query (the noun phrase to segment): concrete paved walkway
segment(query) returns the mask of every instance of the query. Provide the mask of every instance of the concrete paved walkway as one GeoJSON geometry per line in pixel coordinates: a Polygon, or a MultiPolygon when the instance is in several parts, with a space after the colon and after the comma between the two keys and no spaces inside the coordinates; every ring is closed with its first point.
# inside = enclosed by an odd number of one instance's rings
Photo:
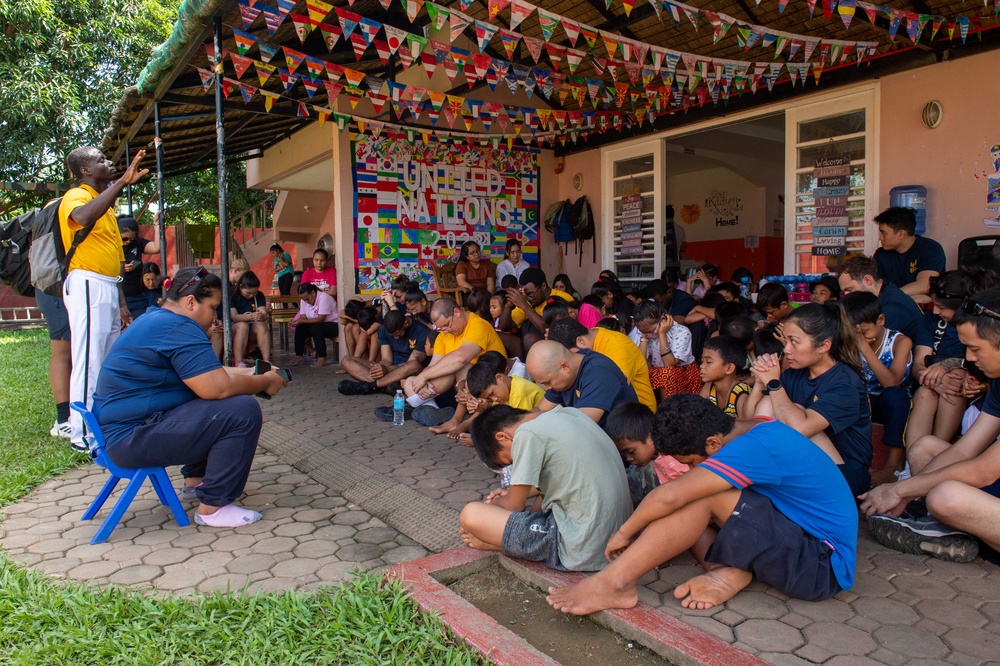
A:
{"type": "MultiPolygon", "coordinates": [[[[342,397],[335,389],[342,377],[329,367],[296,369],[294,386],[263,405],[268,418],[244,503],[263,512],[264,521],[234,530],[176,526],[165,507],[159,507],[151,491],[141,496],[107,545],[89,546],[89,540],[98,527],[78,519],[105,479],[103,471],[90,466],[52,479],[21,502],[5,509],[0,526],[0,546],[14,559],[57,577],[185,594],[217,589],[307,589],[343,578],[352,568],[374,569],[458,546],[457,513],[466,502],[480,499],[496,484],[496,477],[479,462],[473,451],[410,422],[401,427],[375,422],[371,409],[392,403],[390,396],[342,397]]],[[[855,588],[819,603],[792,600],[757,582],[728,603],[708,611],[683,611],[672,595],[673,586],[699,572],[691,557],[681,557],[642,580],[641,601],[776,664],[997,664],[1000,642],[1000,569],[981,560],[961,565],[888,551],[875,543],[862,526],[855,588]]]]}

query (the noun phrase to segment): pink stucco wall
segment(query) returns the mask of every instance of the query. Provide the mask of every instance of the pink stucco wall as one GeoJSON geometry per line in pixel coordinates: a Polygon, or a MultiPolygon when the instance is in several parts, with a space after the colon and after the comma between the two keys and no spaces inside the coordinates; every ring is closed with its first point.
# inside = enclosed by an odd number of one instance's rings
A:
{"type": "Polygon", "coordinates": [[[912,184],[928,187],[928,235],[941,242],[947,252],[949,268],[955,265],[959,240],[968,237],[1000,233],[985,227],[982,222],[983,217],[995,217],[996,211],[989,215],[985,209],[986,189],[985,174],[993,172],[990,148],[1000,142],[1000,127],[996,120],[996,110],[1000,95],[1000,80],[997,76],[1000,56],[995,51],[933,65],[886,77],[881,82],[881,137],[880,208],[889,206],[889,190],[894,186],[912,184]],[[937,100],[943,105],[943,122],[935,129],[929,129],[921,123],[921,111],[929,100],[937,100]]]}

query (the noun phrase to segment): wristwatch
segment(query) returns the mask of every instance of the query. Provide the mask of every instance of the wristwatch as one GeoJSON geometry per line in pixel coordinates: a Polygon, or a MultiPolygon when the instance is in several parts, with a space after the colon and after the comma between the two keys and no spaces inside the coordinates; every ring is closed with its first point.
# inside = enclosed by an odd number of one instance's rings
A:
{"type": "Polygon", "coordinates": [[[769,393],[776,391],[782,388],[781,380],[777,379],[773,379],[767,382],[766,387],[769,393]]]}

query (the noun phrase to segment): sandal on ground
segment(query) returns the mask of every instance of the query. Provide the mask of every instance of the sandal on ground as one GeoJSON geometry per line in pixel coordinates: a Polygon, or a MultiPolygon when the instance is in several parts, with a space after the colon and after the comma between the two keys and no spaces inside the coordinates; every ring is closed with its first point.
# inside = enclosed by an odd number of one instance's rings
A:
{"type": "Polygon", "coordinates": [[[204,515],[195,512],[195,522],[199,525],[222,528],[233,528],[253,523],[261,519],[262,515],[258,512],[241,508],[234,504],[230,504],[222,507],[212,514],[204,515]]]}

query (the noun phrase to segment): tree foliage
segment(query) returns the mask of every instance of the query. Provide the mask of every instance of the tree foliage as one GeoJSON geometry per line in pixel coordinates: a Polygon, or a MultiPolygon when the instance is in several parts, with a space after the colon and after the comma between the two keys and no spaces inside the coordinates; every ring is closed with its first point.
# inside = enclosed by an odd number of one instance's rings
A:
{"type": "Polygon", "coordinates": [[[0,146],[0,180],[38,180],[61,181],[66,178],[62,157],[75,146],[99,144],[104,130],[125,88],[133,83],[149,59],[152,48],[169,36],[180,0],[0,0],[0,146]]]}

